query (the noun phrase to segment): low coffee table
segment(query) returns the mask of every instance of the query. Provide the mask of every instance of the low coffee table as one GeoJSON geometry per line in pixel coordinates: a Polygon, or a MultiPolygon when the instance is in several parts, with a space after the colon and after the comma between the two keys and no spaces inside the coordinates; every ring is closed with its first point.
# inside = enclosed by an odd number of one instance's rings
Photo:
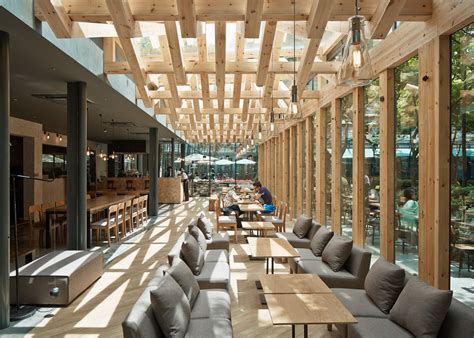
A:
{"type": "Polygon", "coordinates": [[[270,222],[266,222],[258,221],[256,222],[242,222],[242,229],[247,230],[249,230],[251,235],[253,235],[253,232],[256,231],[257,236],[264,237],[265,237],[267,229],[268,230],[273,230],[275,229],[274,225],[270,222]]]}
{"type": "Polygon", "coordinates": [[[293,293],[300,294],[327,293],[332,293],[331,289],[324,283],[318,275],[312,274],[294,274],[284,275],[281,274],[277,275],[264,275],[260,277],[260,281],[265,294],[289,294],[293,293]]]}
{"type": "Polygon", "coordinates": [[[257,238],[251,237],[247,239],[248,241],[252,257],[257,258],[266,258],[266,274],[269,274],[270,262],[271,260],[271,274],[275,273],[274,272],[274,258],[289,258],[300,257],[300,255],[291,245],[286,239],[280,238],[262,238],[264,237],[257,238]]]}
{"type": "Polygon", "coordinates": [[[353,316],[333,293],[323,293],[303,294],[294,293],[290,294],[266,294],[265,296],[273,325],[292,325],[292,337],[295,337],[295,325],[304,325],[304,338],[308,337],[308,325],[313,324],[344,324],[357,323],[357,321],[353,316]]]}

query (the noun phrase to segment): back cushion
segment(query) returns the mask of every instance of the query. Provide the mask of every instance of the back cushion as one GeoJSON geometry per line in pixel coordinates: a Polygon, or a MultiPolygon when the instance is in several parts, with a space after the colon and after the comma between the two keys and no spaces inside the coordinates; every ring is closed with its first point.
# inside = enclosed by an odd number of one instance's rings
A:
{"type": "Polygon", "coordinates": [[[198,275],[201,273],[204,263],[204,254],[198,243],[194,237],[189,234],[186,234],[185,238],[182,245],[180,255],[181,257],[192,271],[194,275],[198,275]]]}
{"type": "Polygon", "coordinates": [[[438,337],[447,338],[470,338],[474,337],[474,309],[468,306],[453,298],[448,311],[440,329],[438,333],[438,337]]]}
{"type": "Polygon", "coordinates": [[[303,214],[298,217],[293,229],[293,233],[299,238],[304,238],[308,232],[310,228],[312,223],[312,219],[304,214],[303,214]]]}
{"type": "Polygon", "coordinates": [[[311,240],[315,234],[319,229],[321,226],[321,225],[313,220],[310,228],[307,234],[306,235],[307,238],[311,240]]]}
{"type": "Polygon", "coordinates": [[[330,232],[326,227],[322,226],[321,226],[317,232],[315,234],[311,240],[310,244],[310,248],[315,256],[321,256],[324,249],[329,241],[330,241],[334,234],[331,230],[330,232]]]}
{"type": "Polygon", "coordinates": [[[341,270],[351,253],[353,241],[339,236],[333,236],[329,242],[324,249],[322,255],[322,261],[327,263],[332,270],[336,272],[341,270]]]}
{"type": "Polygon", "coordinates": [[[199,245],[204,253],[207,249],[207,242],[205,237],[203,233],[195,224],[192,224],[188,226],[188,230],[191,235],[196,239],[199,244],[199,245]]]}
{"type": "Polygon", "coordinates": [[[209,240],[212,238],[213,226],[212,222],[202,213],[198,216],[197,223],[198,228],[202,231],[206,239],[209,240]]]}
{"type": "Polygon", "coordinates": [[[366,277],[364,287],[367,294],[372,300],[383,312],[388,314],[398,297],[403,287],[405,275],[405,271],[396,265],[389,262],[382,257],[380,257],[373,265],[370,269],[366,277]]]}
{"type": "Polygon", "coordinates": [[[191,308],[193,307],[196,300],[200,292],[200,288],[198,283],[192,272],[188,266],[180,258],[176,257],[173,261],[173,265],[169,268],[168,272],[175,280],[180,286],[187,297],[189,301],[191,308]]]}

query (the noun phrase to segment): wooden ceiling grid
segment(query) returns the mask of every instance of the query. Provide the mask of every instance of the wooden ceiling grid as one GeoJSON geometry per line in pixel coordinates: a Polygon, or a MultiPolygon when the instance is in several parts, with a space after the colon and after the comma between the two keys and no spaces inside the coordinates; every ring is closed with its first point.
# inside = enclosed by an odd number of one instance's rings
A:
{"type": "MultiPolygon", "coordinates": [[[[299,99],[307,105],[321,96],[319,90],[303,89],[312,78],[319,77],[332,83],[340,64],[336,61],[326,61],[327,57],[345,38],[348,27],[347,20],[354,12],[354,0],[252,0],[49,0],[35,0],[36,17],[47,22],[58,38],[104,37],[104,74],[131,74],[136,85],[137,98],[142,99],[145,106],[154,109],[155,114],[164,114],[174,129],[182,131],[189,142],[242,142],[254,135],[260,122],[267,124],[272,101],[276,113],[285,113],[290,99],[290,89],[295,65],[299,99]],[[141,38],[148,38],[152,46],[152,54],[143,54],[137,41],[141,38]],[[293,1],[296,1],[296,28],[293,27],[293,1]],[[298,40],[297,49],[293,51],[293,29],[298,40]],[[298,58],[293,66],[293,53],[298,58]]],[[[431,0],[359,0],[360,12],[368,21],[366,32],[371,38],[384,39],[395,21],[425,21],[431,18],[432,6],[431,0]]]]}

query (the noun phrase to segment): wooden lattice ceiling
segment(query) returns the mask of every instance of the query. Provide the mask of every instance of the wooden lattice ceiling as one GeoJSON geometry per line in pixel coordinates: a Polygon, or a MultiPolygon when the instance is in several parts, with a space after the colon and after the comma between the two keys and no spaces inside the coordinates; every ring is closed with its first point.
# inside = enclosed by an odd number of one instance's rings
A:
{"type": "MultiPolygon", "coordinates": [[[[104,74],[131,74],[136,85],[137,97],[142,99],[145,107],[153,107],[156,114],[164,114],[174,129],[183,131],[189,142],[240,142],[247,139],[256,132],[259,121],[265,124],[269,119],[269,109],[273,104],[276,113],[285,113],[290,99],[290,89],[293,79],[293,0],[35,0],[35,12],[38,19],[47,21],[57,38],[103,38],[104,60],[104,74]]],[[[354,14],[354,0],[296,0],[296,78],[301,102],[309,104],[320,96],[318,90],[303,87],[316,76],[332,84],[339,66],[338,61],[326,61],[328,56],[340,44],[347,32],[347,19],[354,14]]],[[[432,5],[430,0],[359,0],[360,12],[368,20],[367,33],[371,38],[384,39],[395,21],[425,21],[431,17],[432,5]]]]}

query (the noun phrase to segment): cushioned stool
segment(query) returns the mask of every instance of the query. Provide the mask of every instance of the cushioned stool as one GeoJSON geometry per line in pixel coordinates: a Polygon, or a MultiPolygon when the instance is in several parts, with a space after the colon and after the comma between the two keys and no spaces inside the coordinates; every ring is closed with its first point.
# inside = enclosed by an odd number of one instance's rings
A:
{"type": "MultiPolygon", "coordinates": [[[[99,278],[103,275],[103,255],[102,251],[81,251],[69,250],[67,251],[55,251],[37,259],[19,269],[20,304],[48,305],[68,305],[80,294],[99,278]],[[50,291],[55,287],[59,287],[59,294],[55,297],[51,296],[50,291]]],[[[11,304],[16,304],[15,293],[15,270],[10,275],[10,300],[11,304]]]]}

